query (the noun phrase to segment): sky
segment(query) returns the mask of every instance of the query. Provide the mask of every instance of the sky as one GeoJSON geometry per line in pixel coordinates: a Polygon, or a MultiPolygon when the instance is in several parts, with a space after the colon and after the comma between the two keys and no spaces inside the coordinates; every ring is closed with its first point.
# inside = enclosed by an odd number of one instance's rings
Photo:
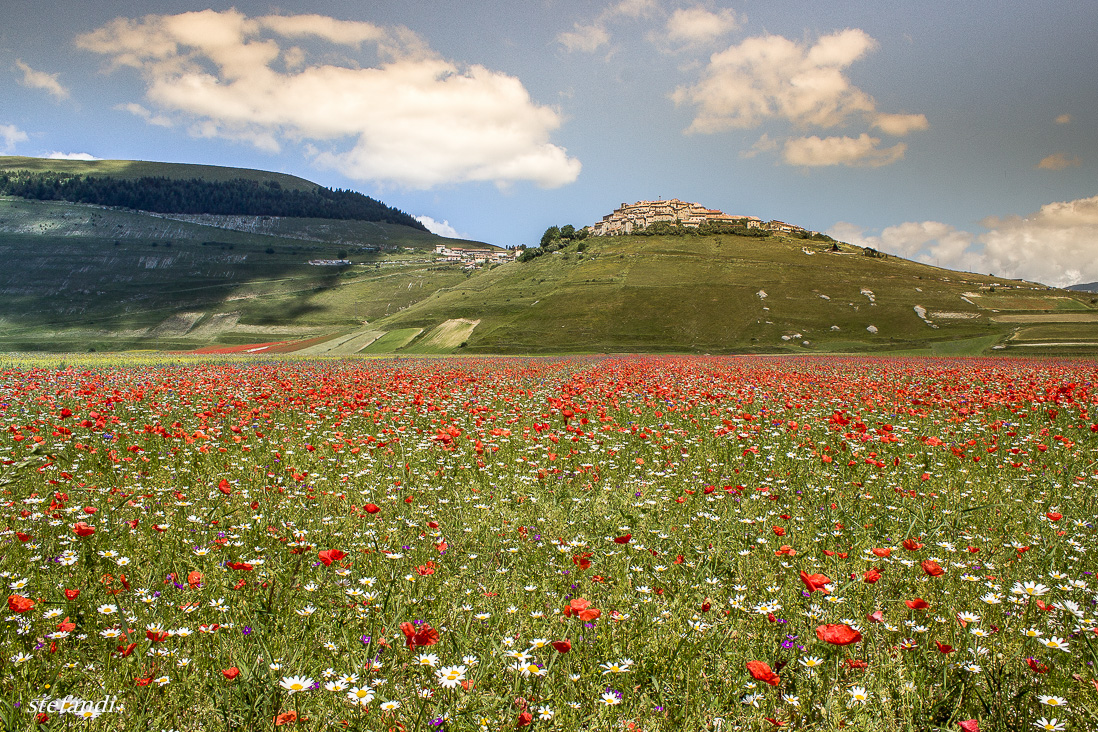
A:
{"type": "Polygon", "coordinates": [[[0,0],[0,154],[152,160],[246,167],[290,173],[330,187],[357,190],[418,217],[435,232],[507,246],[536,245],[548,225],[590,225],[625,202],[675,197],[733,214],[783,220],[854,243],[940,266],[1061,286],[1098,280],[1098,8],[1094,0],[913,0],[909,2],[789,0],[547,0],[463,2],[459,0],[293,0],[212,5],[181,0],[0,0]]]}

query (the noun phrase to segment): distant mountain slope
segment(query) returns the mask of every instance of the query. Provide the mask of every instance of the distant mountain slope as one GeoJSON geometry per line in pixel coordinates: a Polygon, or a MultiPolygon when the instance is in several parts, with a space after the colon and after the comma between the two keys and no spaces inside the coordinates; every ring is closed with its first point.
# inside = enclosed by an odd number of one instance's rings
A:
{"type": "Polygon", "coordinates": [[[1066,289],[1074,291],[1089,292],[1098,292],[1098,282],[1093,282],[1089,283],[1080,283],[1069,286],[1066,289]]]}
{"type": "Polygon", "coordinates": [[[0,171],[28,170],[34,172],[51,172],[129,179],[148,177],[162,177],[187,180],[195,178],[208,181],[224,181],[238,179],[251,180],[262,183],[273,181],[288,190],[310,190],[317,187],[316,183],[293,175],[244,168],[164,162],[123,160],[62,160],[16,156],[0,156],[0,171]]]}
{"type": "Polygon", "coordinates": [[[0,171],[0,194],[36,200],[82,203],[170,214],[204,214],[338,219],[392,223],[427,231],[422,224],[407,214],[357,192],[329,189],[314,185],[310,188],[297,185],[286,189],[274,178],[265,179],[230,177],[225,172],[212,180],[196,177],[176,177],[186,172],[201,173],[186,166],[169,166],[163,172],[173,175],[145,175],[138,177],[124,177],[116,175],[91,175],[79,172],[79,167],[69,165],[70,170],[60,171],[47,169],[49,161],[40,161],[35,169],[15,168],[0,171]]]}

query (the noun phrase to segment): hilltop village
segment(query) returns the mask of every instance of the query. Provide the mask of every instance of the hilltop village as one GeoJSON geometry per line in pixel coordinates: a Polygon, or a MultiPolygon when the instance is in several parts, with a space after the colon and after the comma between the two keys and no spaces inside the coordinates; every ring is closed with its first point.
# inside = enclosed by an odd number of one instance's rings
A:
{"type": "Polygon", "coordinates": [[[691,228],[698,228],[707,223],[720,223],[770,231],[798,234],[806,231],[801,227],[776,220],[765,222],[754,216],[724,214],[721,210],[707,208],[697,203],[684,202],[678,199],[639,201],[633,204],[622,203],[620,207],[597,223],[586,228],[590,235],[597,236],[627,235],[656,223],[665,222],[691,228]]]}

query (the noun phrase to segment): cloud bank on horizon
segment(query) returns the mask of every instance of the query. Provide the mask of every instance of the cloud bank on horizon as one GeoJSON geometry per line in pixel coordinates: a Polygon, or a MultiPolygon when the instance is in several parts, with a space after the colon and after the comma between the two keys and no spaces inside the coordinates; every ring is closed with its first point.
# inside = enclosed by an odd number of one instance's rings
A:
{"type": "Polygon", "coordinates": [[[1028,216],[989,217],[980,223],[989,230],[977,235],[937,221],[908,222],[886,228],[876,235],[867,235],[862,227],[845,222],[839,222],[827,232],[832,236],[846,242],[875,249],[932,265],[1011,278],[1022,278],[1060,287],[1082,282],[1098,281],[1098,260],[1095,256],[1095,244],[1098,240],[1098,195],[1087,198],[1047,204],[1028,216]]]}
{"type": "Polygon", "coordinates": [[[111,68],[129,67],[139,71],[146,85],[145,100],[159,111],[155,114],[136,102],[125,107],[153,124],[171,125],[175,114],[188,121],[192,135],[240,140],[275,153],[287,142],[302,143],[318,165],[337,169],[352,179],[393,183],[414,188],[430,188],[441,184],[486,181],[502,185],[528,180],[548,189],[574,182],[581,164],[548,138],[561,124],[560,113],[534,102],[518,78],[477,65],[461,66],[437,56],[417,33],[402,27],[383,27],[366,22],[338,20],[320,15],[272,15],[250,18],[237,11],[208,10],[174,15],[149,15],[137,20],[120,18],[76,39],[78,47],[107,57],[111,68]],[[373,66],[319,60],[324,43],[351,52],[373,49],[373,66]]]}

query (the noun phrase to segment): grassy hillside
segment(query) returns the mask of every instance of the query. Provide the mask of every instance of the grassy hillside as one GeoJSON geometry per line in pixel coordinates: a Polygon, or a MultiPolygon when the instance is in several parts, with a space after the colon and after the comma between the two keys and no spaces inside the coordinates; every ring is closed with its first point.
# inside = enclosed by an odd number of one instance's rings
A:
{"type": "Polygon", "coordinates": [[[253,180],[259,182],[276,181],[284,188],[292,190],[312,190],[317,184],[296,176],[259,170],[219,166],[124,160],[99,160],[91,161],[69,160],[58,160],[16,156],[0,156],[0,170],[28,170],[34,172],[54,172],[131,179],[146,177],[160,177],[184,179],[195,178],[210,181],[226,181],[236,179],[253,180]]]}
{"type": "Polygon", "coordinates": [[[0,198],[0,256],[6,264],[0,275],[0,350],[71,350],[141,348],[191,349],[200,345],[295,340],[336,334],[402,309],[440,287],[454,285],[467,277],[457,268],[438,265],[432,253],[435,243],[451,241],[407,227],[380,223],[250,217],[194,217],[186,221],[134,212],[73,204],[0,198]],[[340,267],[309,265],[310,260],[349,259],[353,265],[340,267]]]}
{"type": "MultiPolygon", "coordinates": [[[[1098,321],[1098,311],[1089,294],[1054,290],[1035,284],[938,269],[893,257],[868,257],[859,248],[846,246],[832,253],[825,244],[777,237],[758,239],[725,235],[710,237],[622,237],[589,239],[584,253],[573,248],[525,263],[508,264],[446,289],[374,325],[380,329],[424,328],[424,335],[400,349],[406,352],[429,351],[428,334],[451,320],[479,321],[456,350],[471,353],[508,352],[712,352],[901,351],[915,353],[979,353],[994,348],[1017,350],[1032,317],[1043,323],[1061,323],[1068,313],[1098,321]],[[1009,312],[1022,317],[1026,324],[1003,317],[1009,312]]],[[[1074,352],[1091,353],[1098,349],[1098,335],[1087,325],[1078,337],[1059,339],[1091,344],[1074,347],[1074,352]]]]}

